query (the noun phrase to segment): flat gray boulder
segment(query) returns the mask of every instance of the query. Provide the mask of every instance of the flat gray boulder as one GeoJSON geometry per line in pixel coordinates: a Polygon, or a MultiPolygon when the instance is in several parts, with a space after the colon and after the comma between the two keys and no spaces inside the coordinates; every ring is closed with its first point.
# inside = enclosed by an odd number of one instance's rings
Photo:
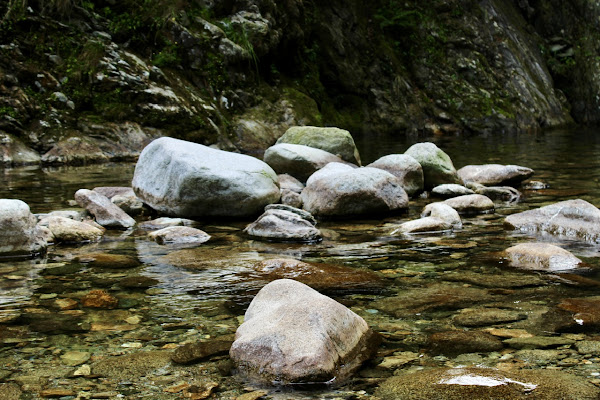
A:
{"type": "Polygon", "coordinates": [[[488,186],[501,186],[505,185],[509,186],[518,185],[523,181],[534,175],[534,170],[529,168],[515,165],[485,164],[483,165],[469,165],[461,168],[457,171],[458,175],[463,182],[473,182],[482,184],[488,186]]]}
{"type": "Polygon", "coordinates": [[[272,384],[341,382],[346,378],[363,362],[373,355],[375,336],[364,320],[346,307],[330,298],[323,295],[306,285],[290,279],[278,279],[263,287],[253,300],[245,314],[244,323],[237,329],[234,342],[230,350],[230,356],[240,374],[260,383],[272,384]]]}
{"type": "Polygon", "coordinates": [[[28,205],[24,201],[13,199],[0,199],[0,255],[7,256],[33,256],[37,255],[45,250],[47,246],[44,232],[41,228],[37,226],[37,218],[32,214],[28,205]]]}
{"type": "Polygon", "coordinates": [[[196,245],[206,243],[212,237],[202,230],[186,226],[171,226],[155,231],[151,232],[147,235],[159,244],[163,245],[170,244],[177,244],[196,245]]]}
{"type": "Polygon", "coordinates": [[[332,162],[344,163],[341,158],[326,151],[320,149],[302,145],[282,143],[283,144],[277,144],[267,149],[264,154],[264,161],[270,166],[279,174],[288,174],[304,182],[315,172],[332,162]]]}
{"type": "Polygon", "coordinates": [[[361,164],[359,152],[350,133],[346,130],[333,127],[295,126],[288,129],[276,142],[278,144],[284,143],[304,145],[324,150],[341,158],[345,161],[358,165],[361,164]]]}
{"type": "Polygon", "coordinates": [[[310,214],[303,210],[294,211],[291,206],[287,209],[283,208],[269,208],[255,221],[247,226],[244,230],[245,233],[255,238],[270,240],[272,241],[313,242],[322,240],[321,232],[314,226],[316,222],[310,214]]]}
{"type": "Polygon", "coordinates": [[[86,189],[80,189],[75,194],[75,199],[79,205],[87,210],[94,216],[97,223],[104,227],[108,228],[125,229],[133,227],[135,224],[135,220],[113,203],[105,196],[97,192],[86,189]]]}
{"type": "Polygon", "coordinates": [[[538,243],[524,243],[513,246],[505,250],[506,256],[511,266],[517,268],[529,270],[536,270],[549,272],[566,271],[578,268],[582,261],[570,252],[553,244],[536,242],[538,243]]]}
{"type": "Polygon", "coordinates": [[[250,156],[213,149],[202,145],[167,137],[163,137],[152,142],[143,150],[136,165],[132,186],[137,196],[145,203],[156,210],[170,216],[187,218],[209,216],[223,216],[236,217],[257,215],[269,204],[278,202],[280,195],[276,173],[266,163],[250,156]]]}
{"type": "Polygon", "coordinates": [[[445,152],[440,149],[433,143],[429,142],[418,143],[410,147],[405,153],[415,159],[422,167],[424,175],[424,183],[425,189],[430,189],[441,184],[450,183],[462,183],[459,178],[456,170],[450,158],[445,152]]]}
{"type": "Polygon", "coordinates": [[[578,199],[559,202],[554,204],[508,216],[505,220],[506,227],[528,233],[535,233],[566,237],[593,243],[600,242],[600,210],[585,200],[578,199]]]}
{"type": "Polygon", "coordinates": [[[495,208],[493,201],[487,197],[479,194],[471,194],[456,197],[445,200],[443,203],[455,209],[460,214],[477,214],[494,212],[495,208]]]}
{"type": "Polygon", "coordinates": [[[457,184],[444,184],[434,187],[431,191],[431,195],[437,197],[445,198],[446,199],[475,193],[474,191],[464,186],[457,184]]]}
{"type": "Polygon", "coordinates": [[[313,174],[307,182],[306,188],[302,192],[303,207],[313,215],[329,217],[387,213],[404,209],[408,207],[408,197],[397,178],[386,171],[380,169],[367,167],[355,169],[334,164],[330,164],[331,166],[313,174]]]}
{"type": "Polygon", "coordinates": [[[382,157],[367,166],[370,167],[382,169],[397,177],[400,181],[402,186],[409,196],[413,196],[423,191],[424,189],[424,179],[423,170],[421,164],[411,156],[404,154],[390,154],[382,157]]]}

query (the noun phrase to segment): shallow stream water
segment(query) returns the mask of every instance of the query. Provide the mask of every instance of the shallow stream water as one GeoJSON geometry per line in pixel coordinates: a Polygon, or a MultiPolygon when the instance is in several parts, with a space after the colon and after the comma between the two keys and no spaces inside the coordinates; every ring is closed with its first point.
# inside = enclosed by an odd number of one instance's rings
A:
{"type": "MultiPolygon", "coordinates": [[[[527,166],[537,171],[533,178],[549,185],[545,190],[523,190],[519,203],[496,203],[496,213],[463,218],[464,228],[453,233],[396,237],[389,236],[396,224],[417,218],[425,204],[436,200],[421,198],[412,200],[408,214],[383,218],[319,222],[326,239],[317,244],[280,244],[250,240],[241,232],[249,221],[199,221],[199,227],[213,236],[210,242],[194,249],[162,246],[148,239],[146,230],[109,231],[101,242],[77,246],[52,246],[45,257],[31,260],[0,260],[0,381],[5,391],[18,388],[21,398],[60,397],[65,399],[86,398],[168,399],[185,398],[232,398],[261,389],[273,398],[370,398],[383,379],[403,371],[433,366],[477,365],[560,370],[600,384],[600,353],[578,351],[572,342],[597,340],[595,332],[557,332],[550,330],[552,310],[564,299],[600,295],[599,245],[546,237],[533,237],[505,230],[503,220],[506,215],[577,197],[600,206],[600,136],[596,130],[548,130],[533,134],[482,136],[403,137],[397,138],[370,136],[356,139],[364,165],[385,154],[402,153],[415,142],[432,141],[450,155],[457,169],[468,164],[500,163],[527,166]],[[347,385],[308,392],[255,388],[231,375],[231,366],[226,354],[217,354],[190,365],[176,365],[169,361],[170,353],[180,344],[198,341],[231,340],[250,300],[273,276],[258,273],[254,267],[260,261],[275,258],[291,258],[308,262],[333,264],[366,273],[363,282],[323,281],[319,289],[360,314],[384,338],[377,357],[365,365],[347,385]],[[459,355],[436,348],[430,339],[436,333],[454,330],[469,331],[509,329],[533,335],[564,338],[567,342],[554,346],[538,348],[531,355],[508,344],[494,350],[476,349],[459,355]],[[517,270],[510,268],[498,253],[514,244],[534,240],[558,243],[585,261],[588,267],[582,274],[571,277],[517,270]],[[518,312],[524,317],[508,322],[466,327],[457,323],[457,314],[490,308],[518,312]],[[119,300],[117,309],[83,308],[78,302],[93,289],[103,289],[119,300]],[[130,256],[140,262],[126,268],[115,268],[116,264],[96,265],[85,261],[104,253],[130,256]],[[398,362],[393,366],[378,364],[390,357],[398,362]],[[74,300],[74,306],[65,308],[59,300],[74,300]],[[84,362],[71,360],[83,356],[84,362]]],[[[1,170],[0,197],[24,200],[35,214],[68,208],[76,189],[103,186],[130,186],[135,164],[108,164],[79,167],[40,168],[34,167],[1,170]]]]}

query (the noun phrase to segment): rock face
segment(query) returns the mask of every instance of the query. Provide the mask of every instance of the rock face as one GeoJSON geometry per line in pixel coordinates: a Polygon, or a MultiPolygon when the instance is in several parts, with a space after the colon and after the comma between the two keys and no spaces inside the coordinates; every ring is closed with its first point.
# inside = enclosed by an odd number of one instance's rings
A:
{"type": "Polygon", "coordinates": [[[38,254],[44,251],[47,246],[42,230],[35,225],[37,221],[35,217],[30,211],[29,206],[21,200],[5,199],[0,199],[0,255],[25,255],[29,256],[38,254]]]}
{"type": "Polygon", "coordinates": [[[407,208],[408,204],[408,197],[397,178],[385,171],[373,168],[344,169],[332,164],[332,168],[326,168],[314,174],[307,182],[306,187],[301,194],[305,210],[316,216],[335,217],[383,213],[397,211],[407,208]]]}
{"type": "Polygon", "coordinates": [[[75,199],[79,205],[89,211],[95,218],[97,223],[108,228],[126,229],[135,226],[135,220],[114,204],[105,196],[93,191],[86,189],[80,189],[75,194],[75,199]]]}
{"type": "Polygon", "coordinates": [[[380,158],[367,166],[370,167],[383,169],[395,176],[400,180],[402,186],[409,196],[413,196],[423,191],[424,187],[424,179],[423,170],[420,163],[410,156],[405,154],[391,154],[380,158]]]}
{"type": "Polygon", "coordinates": [[[533,270],[539,270],[549,272],[573,270],[577,268],[582,261],[570,252],[559,247],[548,243],[523,243],[511,247],[505,250],[511,266],[524,269],[533,270]]]}
{"type": "Polygon", "coordinates": [[[576,200],[568,200],[539,208],[508,216],[505,220],[505,226],[524,232],[546,234],[569,237],[590,242],[596,242],[600,241],[600,210],[585,200],[578,199],[576,200]]]}
{"type": "Polygon", "coordinates": [[[518,185],[523,181],[530,177],[535,173],[532,169],[525,167],[514,165],[487,164],[483,165],[469,165],[461,168],[457,171],[458,175],[463,182],[473,182],[489,186],[514,185],[518,185]]]}
{"type": "Polygon", "coordinates": [[[360,156],[353,139],[351,135],[348,131],[342,129],[331,127],[299,126],[295,126],[290,128],[277,140],[277,144],[286,143],[303,145],[324,150],[339,157],[345,161],[358,165],[361,164],[360,156]]]}
{"type": "Polygon", "coordinates": [[[477,194],[473,194],[469,195],[465,195],[452,198],[444,201],[443,203],[455,209],[460,214],[476,214],[493,212],[495,208],[494,203],[490,199],[485,196],[477,194]]]}
{"type": "Polygon", "coordinates": [[[197,144],[165,137],[155,140],[144,149],[136,165],[132,186],[137,196],[157,211],[173,216],[188,217],[213,216],[246,216],[258,214],[266,205],[278,201],[280,195],[275,172],[264,162],[249,156],[221,151],[197,144]]]}
{"type": "Polygon", "coordinates": [[[555,399],[576,400],[596,399],[600,393],[599,389],[585,379],[574,375],[558,371],[522,370],[515,372],[507,372],[492,368],[438,368],[409,373],[393,377],[384,382],[374,394],[382,400],[394,400],[398,399],[417,400],[443,399],[450,400],[473,399],[528,399],[551,400],[555,399]]]}
{"type": "Polygon", "coordinates": [[[263,383],[297,383],[342,382],[355,369],[373,353],[368,349],[374,339],[374,335],[364,320],[342,305],[301,283],[287,279],[272,281],[262,289],[252,301],[245,315],[244,323],[238,328],[230,353],[231,358],[241,374],[263,383]]]}
{"type": "Polygon", "coordinates": [[[281,143],[266,149],[263,160],[279,174],[288,174],[302,181],[306,181],[313,173],[322,168],[329,163],[334,162],[344,163],[344,161],[339,157],[333,154],[323,150],[303,145],[281,143]]]}
{"type": "Polygon", "coordinates": [[[288,209],[283,209],[271,208],[266,210],[257,220],[246,227],[244,232],[253,237],[276,241],[287,241],[310,242],[318,241],[322,239],[321,233],[315,226],[314,219],[309,214],[309,217],[303,215],[303,210],[294,211],[292,206],[288,209]]]}
{"type": "Polygon", "coordinates": [[[425,143],[418,143],[410,147],[405,153],[415,159],[422,166],[424,175],[424,183],[425,189],[430,189],[441,184],[452,183],[459,184],[460,180],[450,157],[443,151],[437,147],[434,143],[427,142],[425,143]]]}

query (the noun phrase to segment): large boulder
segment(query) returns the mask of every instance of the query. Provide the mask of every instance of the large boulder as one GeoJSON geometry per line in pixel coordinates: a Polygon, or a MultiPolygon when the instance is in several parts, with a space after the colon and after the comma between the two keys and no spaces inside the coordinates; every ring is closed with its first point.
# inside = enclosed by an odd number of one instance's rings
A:
{"type": "Polygon", "coordinates": [[[430,189],[441,184],[450,183],[461,183],[451,159],[446,153],[437,147],[434,143],[427,142],[425,143],[418,143],[410,147],[405,153],[413,158],[420,163],[423,169],[424,177],[424,183],[425,189],[430,189]]]}
{"type": "Polygon", "coordinates": [[[395,176],[400,180],[402,186],[409,196],[413,196],[423,191],[424,187],[424,179],[423,170],[421,164],[411,156],[404,154],[391,154],[382,157],[367,166],[385,170],[395,176]]]}
{"type": "Polygon", "coordinates": [[[508,248],[505,252],[511,266],[518,268],[530,270],[538,270],[550,272],[564,271],[576,269],[582,261],[570,252],[555,245],[547,243],[523,243],[508,248]]]}
{"type": "Polygon", "coordinates": [[[344,160],[353,164],[360,165],[360,156],[353,139],[351,135],[348,131],[342,129],[331,127],[297,126],[289,128],[277,141],[277,144],[284,143],[305,145],[323,150],[338,156],[344,160]]]}
{"type": "Polygon", "coordinates": [[[334,162],[343,163],[344,161],[339,157],[323,150],[303,145],[281,143],[266,149],[263,160],[279,174],[288,174],[302,181],[306,181],[313,173],[322,168],[329,163],[334,162]]]}
{"type": "Polygon", "coordinates": [[[173,216],[186,217],[219,216],[229,216],[234,217],[255,215],[261,212],[267,204],[277,202],[280,196],[276,173],[265,163],[253,157],[214,149],[202,145],[166,137],[151,142],[142,152],[136,166],[132,185],[135,192],[144,202],[160,212],[173,216]]]}
{"type": "Polygon", "coordinates": [[[391,174],[383,170],[367,167],[354,169],[341,167],[337,164],[329,164],[331,165],[313,174],[307,182],[306,187],[301,194],[304,208],[315,216],[347,216],[384,213],[402,210],[408,208],[408,197],[397,178],[391,174]]]}
{"type": "Polygon", "coordinates": [[[322,240],[321,232],[315,227],[315,223],[311,215],[305,216],[306,211],[300,210],[295,210],[292,206],[286,209],[282,208],[272,208],[268,209],[255,221],[247,226],[243,231],[252,237],[276,241],[312,242],[322,240]]]}
{"type": "Polygon", "coordinates": [[[536,209],[526,211],[508,216],[505,220],[505,226],[528,233],[534,233],[547,234],[577,239],[589,242],[596,242],[600,241],[600,210],[585,200],[577,199],[564,201],[536,209]]]}
{"type": "Polygon", "coordinates": [[[514,165],[486,164],[484,165],[468,165],[462,168],[457,171],[458,175],[463,182],[473,182],[489,186],[497,186],[506,185],[510,186],[519,184],[530,177],[534,174],[534,170],[530,168],[514,165]]]}
{"type": "Polygon", "coordinates": [[[251,303],[245,314],[244,322],[237,330],[234,342],[230,350],[230,355],[239,372],[250,379],[269,384],[341,382],[353,372],[358,366],[372,355],[375,336],[363,319],[344,306],[330,298],[299,282],[288,279],[279,279],[264,286],[251,303]]]}
{"type": "Polygon", "coordinates": [[[133,227],[135,224],[135,220],[117,206],[111,202],[109,198],[97,192],[86,189],[80,189],[75,194],[75,199],[79,205],[89,211],[95,218],[97,223],[104,227],[108,228],[125,229],[133,227]]]}
{"type": "Polygon", "coordinates": [[[13,199],[0,199],[0,255],[4,255],[27,256],[36,255],[44,251],[47,246],[43,230],[36,225],[37,221],[36,217],[31,213],[28,205],[24,201],[13,199]]]}

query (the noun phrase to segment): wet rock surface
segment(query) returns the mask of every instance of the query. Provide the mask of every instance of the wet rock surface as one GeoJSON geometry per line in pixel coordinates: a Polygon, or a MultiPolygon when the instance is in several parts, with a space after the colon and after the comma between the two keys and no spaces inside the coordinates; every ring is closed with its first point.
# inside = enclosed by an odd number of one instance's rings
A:
{"type": "Polygon", "coordinates": [[[290,128],[277,140],[277,144],[287,143],[307,146],[320,149],[337,156],[343,160],[361,166],[361,161],[359,152],[349,131],[342,129],[330,127],[299,126],[295,126],[290,128]]]}
{"type": "Polygon", "coordinates": [[[493,202],[485,196],[477,194],[471,194],[469,195],[465,195],[454,197],[444,201],[444,204],[448,205],[456,210],[460,214],[468,214],[489,213],[494,211],[495,207],[493,202]]]}
{"type": "Polygon", "coordinates": [[[75,194],[75,199],[79,205],[89,211],[94,216],[97,223],[107,228],[125,229],[130,228],[136,224],[135,220],[121,209],[115,205],[105,196],[93,191],[86,189],[80,189],[75,194]]]}
{"type": "Polygon", "coordinates": [[[366,167],[370,167],[382,169],[397,177],[400,181],[402,186],[409,196],[413,196],[423,191],[424,187],[424,182],[423,169],[420,163],[411,156],[404,154],[392,154],[381,157],[366,167]]]}
{"type": "Polygon", "coordinates": [[[547,272],[575,270],[582,262],[579,258],[575,257],[572,253],[557,246],[547,243],[522,243],[505,250],[511,266],[524,269],[545,271],[547,272]]]}
{"type": "Polygon", "coordinates": [[[148,233],[150,238],[151,238],[160,244],[179,244],[196,245],[204,243],[211,239],[209,234],[199,229],[183,226],[172,226],[148,233]]]}
{"type": "Polygon", "coordinates": [[[460,183],[456,170],[449,156],[442,150],[433,143],[419,143],[412,146],[404,153],[412,157],[421,164],[424,176],[424,185],[426,189],[430,189],[441,184],[456,184],[460,183]]]}
{"type": "Polygon", "coordinates": [[[466,183],[473,182],[488,186],[518,185],[523,181],[531,177],[535,172],[530,168],[514,165],[487,164],[485,165],[470,165],[460,168],[457,172],[461,180],[466,183]]]}
{"type": "Polygon", "coordinates": [[[244,232],[253,237],[266,240],[283,241],[310,242],[318,241],[322,239],[322,234],[315,226],[316,222],[311,215],[305,216],[301,214],[307,213],[301,210],[294,211],[287,209],[268,208],[259,218],[244,229],[244,232]]]}

